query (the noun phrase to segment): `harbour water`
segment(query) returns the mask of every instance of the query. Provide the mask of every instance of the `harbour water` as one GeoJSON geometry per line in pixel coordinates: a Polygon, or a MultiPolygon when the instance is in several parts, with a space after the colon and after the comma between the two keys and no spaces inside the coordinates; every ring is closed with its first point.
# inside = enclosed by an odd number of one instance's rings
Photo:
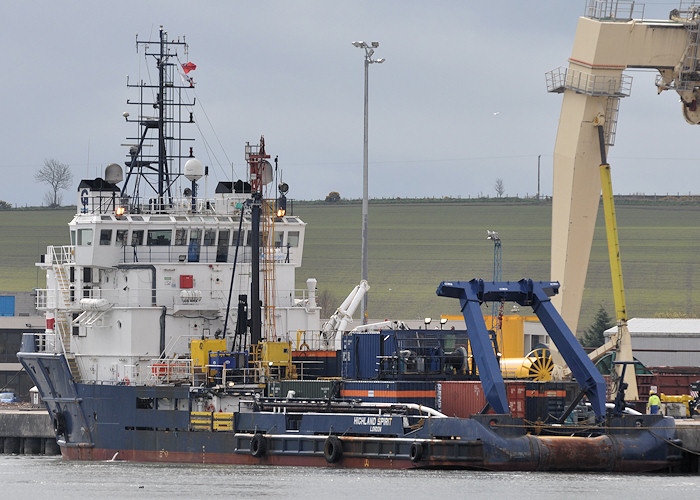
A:
{"type": "Polygon", "coordinates": [[[133,498],[217,498],[230,497],[251,499],[266,498],[309,498],[362,499],[367,498],[440,500],[454,498],[486,498],[490,500],[522,498],[554,499],[575,498],[617,499],[621,498],[650,499],[683,497],[694,498],[700,496],[700,476],[656,475],[539,473],[515,472],[426,471],[392,471],[289,467],[146,464],[119,462],[67,462],[58,457],[0,455],[0,479],[2,498],[15,499],[40,494],[56,499],[133,498]]]}

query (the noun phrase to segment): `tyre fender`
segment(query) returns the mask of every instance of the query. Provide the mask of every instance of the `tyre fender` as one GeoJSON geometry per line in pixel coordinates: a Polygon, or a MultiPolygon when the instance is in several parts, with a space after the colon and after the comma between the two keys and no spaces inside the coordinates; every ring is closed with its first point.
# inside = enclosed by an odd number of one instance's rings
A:
{"type": "Polygon", "coordinates": [[[256,457],[260,457],[264,456],[266,452],[267,444],[265,437],[261,433],[257,433],[251,438],[250,447],[250,451],[252,456],[256,457]]]}
{"type": "Polygon", "coordinates": [[[410,447],[410,458],[413,463],[417,462],[421,460],[423,455],[423,445],[418,442],[413,442],[410,447]]]}
{"type": "Polygon", "coordinates": [[[324,447],[324,457],[328,463],[336,463],[342,456],[342,444],[340,440],[337,436],[330,436],[325,440],[324,447]]]}

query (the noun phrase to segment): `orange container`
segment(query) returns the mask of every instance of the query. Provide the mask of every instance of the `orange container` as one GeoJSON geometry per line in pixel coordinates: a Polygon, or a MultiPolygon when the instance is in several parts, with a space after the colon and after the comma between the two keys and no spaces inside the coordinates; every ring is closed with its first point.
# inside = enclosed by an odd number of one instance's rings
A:
{"type": "MultiPolygon", "coordinates": [[[[467,418],[471,415],[479,413],[486,405],[486,400],[481,381],[446,381],[437,383],[437,409],[446,415],[467,418]]],[[[524,418],[526,409],[526,396],[525,381],[505,381],[506,391],[510,412],[515,418],[524,418]]],[[[495,413],[490,408],[487,413],[495,413]]]]}

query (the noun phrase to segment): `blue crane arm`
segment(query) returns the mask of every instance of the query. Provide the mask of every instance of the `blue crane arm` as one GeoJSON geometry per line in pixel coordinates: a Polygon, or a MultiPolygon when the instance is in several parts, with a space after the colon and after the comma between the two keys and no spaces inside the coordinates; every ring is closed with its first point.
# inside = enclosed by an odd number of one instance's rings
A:
{"type": "Polygon", "coordinates": [[[496,413],[503,414],[510,413],[504,384],[500,368],[480,307],[482,301],[478,299],[478,292],[481,281],[473,280],[469,282],[441,283],[437,291],[437,295],[458,298],[460,302],[467,328],[467,333],[471,347],[471,351],[477,366],[479,375],[486,399],[496,413]]]}
{"type": "Polygon", "coordinates": [[[523,279],[517,282],[486,282],[474,279],[468,282],[442,282],[437,289],[437,296],[459,298],[466,324],[469,338],[487,400],[498,413],[506,413],[508,408],[504,385],[497,358],[489,339],[480,306],[482,302],[499,301],[508,301],[515,302],[523,306],[531,306],[569,367],[581,388],[588,396],[595,414],[599,420],[605,417],[605,398],[606,390],[605,381],[564,321],[551,303],[550,297],[558,292],[559,282],[537,282],[527,279],[523,279]]]}

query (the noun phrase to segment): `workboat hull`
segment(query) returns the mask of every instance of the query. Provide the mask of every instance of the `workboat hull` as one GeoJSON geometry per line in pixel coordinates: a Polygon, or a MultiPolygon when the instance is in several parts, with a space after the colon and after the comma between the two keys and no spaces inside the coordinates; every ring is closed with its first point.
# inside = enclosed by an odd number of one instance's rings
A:
{"type": "MultiPolygon", "coordinates": [[[[459,470],[607,472],[650,472],[667,469],[677,461],[668,456],[654,460],[639,458],[622,459],[614,448],[619,445],[635,448],[640,455],[646,454],[629,437],[623,443],[596,438],[586,438],[590,443],[577,442],[574,437],[569,443],[567,437],[554,447],[543,438],[529,437],[528,441],[532,444],[532,455],[522,460],[499,460],[474,457],[469,460],[437,456],[427,456],[418,460],[411,460],[410,451],[393,453],[390,449],[400,449],[402,445],[394,440],[369,441],[358,438],[341,438],[343,453],[339,460],[330,463],[324,454],[324,439],[299,438],[299,444],[305,441],[304,451],[270,448],[263,457],[252,456],[249,443],[254,435],[239,434],[231,438],[217,436],[218,443],[210,448],[219,448],[227,444],[248,443],[240,448],[225,452],[206,451],[206,444],[201,444],[203,451],[183,451],[181,442],[173,443],[173,439],[164,432],[156,432],[144,438],[143,442],[152,442],[155,449],[107,449],[61,443],[62,458],[69,460],[102,461],[119,461],[238,465],[302,466],[348,468],[397,469],[452,469],[459,470]],[[371,443],[382,449],[382,453],[367,451],[371,443]]],[[[270,435],[265,437],[267,442],[290,443],[288,436],[270,435]]],[[[205,441],[180,435],[177,440],[200,443],[205,441]]]]}
{"type": "Polygon", "coordinates": [[[376,409],[369,406],[342,407],[342,411],[333,409],[331,404],[304,407],[301,403],[275,409],[260,407],[235,412],[197,411],[198,387],[169,385],[155,386],[75,383],[63,354],[19,353],[21,361],[34,380],[52,418],[63,457],[70,460],[112,460],[183,463],[279,465],[393,469],[432,468],[531,471],[598,471],[645,472],[668,468],[679,460],[673,419],[653,415],[629,415],[609,418],[605,428],[588,428],[581,437],[581,429],[563,426],[534,429],[526,427],[523,420],[506,415],[477,415],[470,418],[453,418],[427,413],[419,417],[397,414],[401,404],[376,409]]]}

